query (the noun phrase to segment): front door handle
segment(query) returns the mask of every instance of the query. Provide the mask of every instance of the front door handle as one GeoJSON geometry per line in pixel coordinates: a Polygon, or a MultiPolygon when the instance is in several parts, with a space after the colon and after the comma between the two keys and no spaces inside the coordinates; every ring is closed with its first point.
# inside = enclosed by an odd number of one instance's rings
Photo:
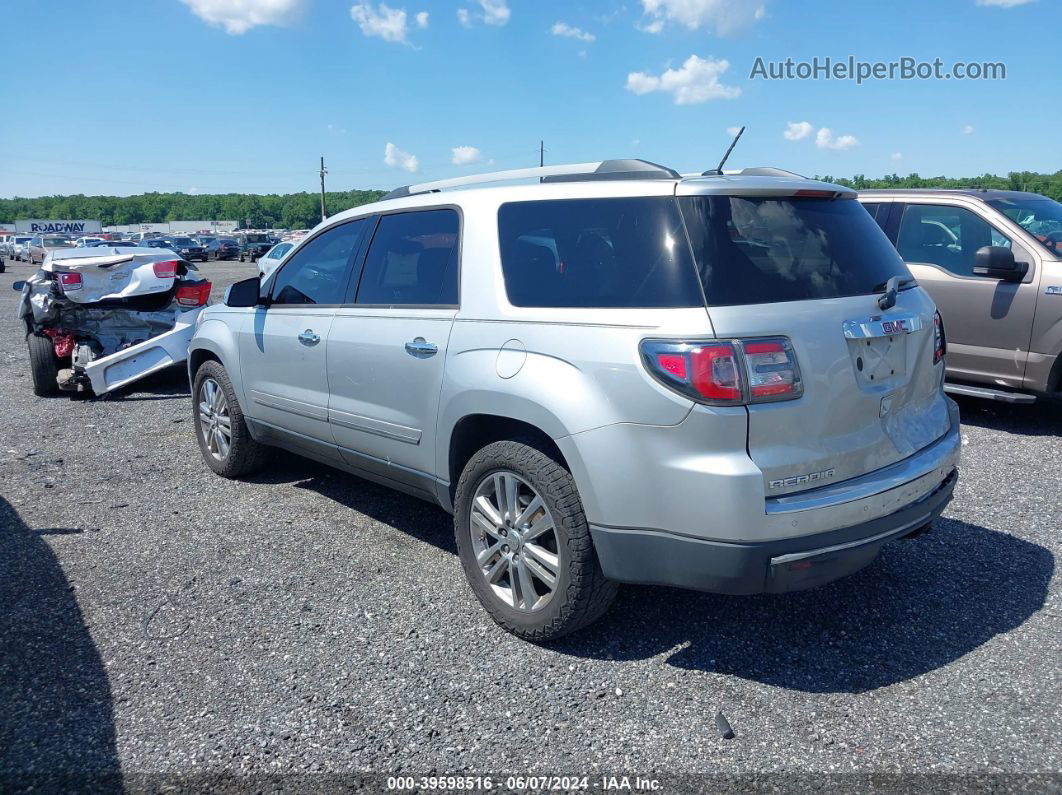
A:
{"type": "Polygon", "coordinates": [[[308,346],[314,346],[320,342],[320,336],[315,333],[310,329],[308,329],[298,335],[298,338],[301,343],[308,346]]]}
{"type": "Polygon", "coordinates": [[[438,352],[438,348],[436,344],[428,342],[422,337],[417,336],[413,341],[405,343],[405,348],[408,353],[416,358],[424,359],[432,357],[438,352]]]}

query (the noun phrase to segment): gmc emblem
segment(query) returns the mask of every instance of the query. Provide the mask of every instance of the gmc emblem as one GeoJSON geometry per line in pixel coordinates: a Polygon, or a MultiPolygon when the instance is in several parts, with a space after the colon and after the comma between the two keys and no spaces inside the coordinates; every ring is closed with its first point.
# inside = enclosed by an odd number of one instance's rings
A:
{"type": "Polygon", "coordinates": [[[886,320],[881,323],[882,329],[885,334],[895,334],[908,332],[907,321],[903,319],[898,319],[896,320],[886,320]]]}

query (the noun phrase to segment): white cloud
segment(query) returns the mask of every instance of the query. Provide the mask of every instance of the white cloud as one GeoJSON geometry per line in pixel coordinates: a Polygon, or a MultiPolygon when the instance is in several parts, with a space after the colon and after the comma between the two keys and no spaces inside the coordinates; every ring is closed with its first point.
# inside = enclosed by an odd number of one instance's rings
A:
{"type": "Polygon", "coordinates": [[[452,164],[457,165],[465,165],[478,163],[482,161],[482,153],[478,148],[471,146],[459,146],[452,148],[452,164]]]}
{"type": "Polygon", "coordinates": [[[981,6],[1008,8],[1024,5],[1034,1],[1032,0],[976,0],[976,5],[981,6]]]}
{"type": "Polygon", "coordinates": [[[418,158],[414,155],[399,149],[393,143],[387,142],[385,149],[384,163],[390,167],[399,167],[409,172],[414,173],[419,170],[419,163],[418,158]]]}
{"type": "Polygon", "coordinates": [[[269,25],[283,27],[293,24],[299,17],[307,0],[182,0],[195,14],[209,24],[221,26],[230,34],[239,35],[259,25],[269,25]]]}
{"type": "Polygon", "coordinates": [[[571,38],[586,42],[592,42],[597,38],[592,34],[574,26],[571,26],[564,22],[558,20],[549,31],[555,36],[571,38]]]}
{"type": "Polygon", "coordinates": [[[970,135],[974,132],[975,128],[969,124],[965,124],[961,129],[961,133],[964,135],[970,135]]]}
{"type": "Polygon", "coordinates": [[[726,131],[729,136],[734,137],[742,130],[741,126],[731,126],[726,128],[726,131]]]}
{"type": "Polygon", "coordinates": [[[718,35],[724,36],[746,28],[766,15],[765,3],[752,0],[642,0],[644,15],[648,20],[640,28],[648,33],[660,33],[668,22],[678,24],[695,31],[702,27],[712,27],[718,35]]]}
{"type": "Polygon", "coordinates": [[[816,146],[823,149],[842,150],[846,150],[858,145],[859,143],[858,139],[851,135],[844,135],[834,138],[832,131],[828,128],[820,128],[816,136],[816,146]]]}
{"type": "Polygon", "coordinates": [[[740,88],[719,83],[719,78],[729,67],[729,62],[725,60],[703,59],[694,54],[685,61],[680,69],[668,69],[662,74],[657,76],[639,72],[633,72],[628,75],[626,89],[638,95],[659,91],[673,93],[675,104],[696,104],[715,99],[734,99],[742,93],[740,88]]]}
{"type": "Polygon", "coordinates": [[[364,35],[372,37],[378,37],[387,42],[409,44],[407,37],[408,31],[407,14],[404,9],[394,9],[381,2],[375,10],[369,2],[360,2],[353,5],[350,10],[351,17],[359,26],[364,35]]]}
{"type": "MultiPolygon", "coordinates": [[[[488,25],[503,26],[509,22],[511,11],[507,4],[507,0],[476,0],[482,11],[475,15],[476,19],[488,25]]],[[[465,27],[472,27],[472,12],[463,7],[457,9],[457,16],[461,25],[465,27]]]]}
{"type": "Polygon", "coordinates": [[[800,122],[788,122],[786,129],[783,133],[783,137],[787,140],[794,141],[802,140],[810,135],[814,128],[812,124],[806,121],[800,122]]]}
{"type": "Polygon", "coordinates": [[[895,152],[890,155],[890,159],[894,161],[899,161],[903,159],[903,154],[900,152],[895,152]]]}
{"type": "Polygon", "coordinates": [[[415,15],[415,19],[417,27],[423,29],[427,28],[429,23],[429,13],[425,11],[421,11],[415,15]]]}

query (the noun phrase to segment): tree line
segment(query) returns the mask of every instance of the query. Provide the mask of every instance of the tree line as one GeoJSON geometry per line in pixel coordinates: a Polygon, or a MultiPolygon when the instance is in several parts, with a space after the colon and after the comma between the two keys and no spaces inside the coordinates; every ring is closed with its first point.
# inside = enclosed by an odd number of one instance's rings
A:
{"type": "MultiPolygon", "coordinates": [[[[93,196],[79,195],[0,199],[0,223],[10,223],[18,219],[39,218],[64,219],[99,219],[104,225],[152,223],[191,220],[235,220],[242,226],[257,228],[313,228],[320,220],[320,194],[302,192],[290,194],[214,194],[148,193],[130,196],[93,196]]],[[[882,188],[989,188],[1030,191],[1062,202],[1062,171],[1049,174],[1024,171],[1001,176],[991,174],[958,178],[887,175],[877,179],[859,175],[849,178],[825,176],[815,178],[859,189],[882,188]]],[[[326,210],[329,215],[377,200],[384,192],[379,190],[354,190],[326,193],[326,210]]]]}
{"type": "MultiPolygon", "coordinates": [[[[0,223],[10,223],[18,219],[99,219],[104,226],[192,220],[235,220],[243,227],[258,228],[311,228],[321,221],[320,194],[303,192],[291,194],[214,194],[148,193],[130,196],[93,196],[79,195],[0,199],[0,223]]],[[[378,190],[354,190],[325,193],[326,211],[329,215],[377,200],[385,192],[378,190]]]]}

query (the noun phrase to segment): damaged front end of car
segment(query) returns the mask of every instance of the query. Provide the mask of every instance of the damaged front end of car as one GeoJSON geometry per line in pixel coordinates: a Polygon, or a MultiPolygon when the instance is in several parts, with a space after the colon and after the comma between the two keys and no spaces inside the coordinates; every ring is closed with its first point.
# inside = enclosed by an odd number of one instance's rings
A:
{"type": "Polygon", "coordinates": [[[53,252],[34,276],[20,285],[22,294],[17,313],[26,325],[35,394],[40,395],[90,390],[99,396],[186,359],[188,344],[194,332],[197,317],[207,303],[212,283],[198,277],[196,267],[166,250],[150,249],[142,253],[119,249],[93,248],[53,252]]]}

